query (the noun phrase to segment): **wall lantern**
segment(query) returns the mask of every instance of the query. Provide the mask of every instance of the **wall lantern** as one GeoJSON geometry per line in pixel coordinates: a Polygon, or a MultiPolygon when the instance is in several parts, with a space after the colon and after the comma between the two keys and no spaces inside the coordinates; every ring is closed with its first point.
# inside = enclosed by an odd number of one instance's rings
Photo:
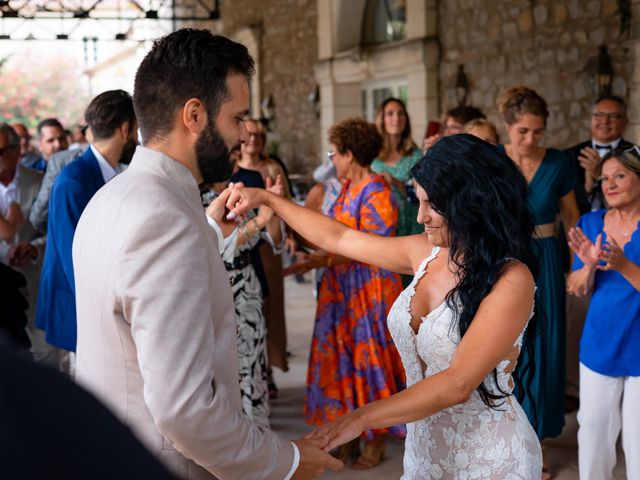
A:
{"type": "Polygon", "coordinates": [[[598,96],[610,95],[611,93],[612,84],[614,73],[611,57],[608,53],[608,48],[606,44],[599,45],[599,50],[597,62],[596,83],[598,91],[598,96]]]}
{"type": "Polygon", "coordinates": [[[459,106],[464,106],[467,100],[469,92],[469,82],[467,77],[464,71],[464,65],[459,65],[458,73],[457,74],[455,84],[455,89],[456,97],[459,106]]]}
{"type": "Polygon", "coordinates": [[[320,89],[317,84],[314,89],[309,93],[307,99],[312,108],[316,118],[320,118],[320,89]]]}

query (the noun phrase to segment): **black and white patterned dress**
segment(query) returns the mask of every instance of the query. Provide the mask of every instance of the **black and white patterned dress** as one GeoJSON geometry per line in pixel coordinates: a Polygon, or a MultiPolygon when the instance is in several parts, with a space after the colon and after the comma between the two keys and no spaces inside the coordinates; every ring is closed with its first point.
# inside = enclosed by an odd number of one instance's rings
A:
{"type": "Polygon", "coordinates": [[[243,413],[257,424],[269,427],[269,413],[267,371],[266,328],[261,287],[258,278],[250,260],[250,251],[261,239],[269,242],[276,254],[280,254],[282,245],[276,246],[270,235],[263,231],[251,237],[241,245],[237,244],[239,230],[235,229],[225,240],[224,245],[223,260],[229,276],[233,294],[238,326],[237,342],[239,357],[240,387],[243,413]]]}

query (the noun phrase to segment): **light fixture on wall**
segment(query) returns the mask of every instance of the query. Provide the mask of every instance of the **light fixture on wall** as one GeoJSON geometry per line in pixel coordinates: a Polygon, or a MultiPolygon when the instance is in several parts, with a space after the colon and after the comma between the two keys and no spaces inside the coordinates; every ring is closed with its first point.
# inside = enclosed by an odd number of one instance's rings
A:
{"type": "Polygon", "coordinates": [[[313,110],[316,118],[320,118],[320,89],[317,84],[314,89],[309,93],[307,99],[313,110]]]}
{"type": "Polygon", "coordinates": [[[608,48],[606,44],[603,44],[598,46],[599,50],[597,63],[596,84],[598,91],[598,96],[610,95],[613,81],[614,71],[612,61],[610,56],[608,53],[608,48]]]}
{"type": "Polygon", "coordinates": [[[260,120],[268,127],[270,123],[274,120],[275,116],[275,107],[273,97],[270,93],[262,100],[261,105],[261,116],[260,120]]]}
{"type": "Polygon", "coordinates": [[[464,71],[464,65],[460,64],[458,70],[455,83],[455,89],[456,97],[459,106],[465,105],[468,97],[469,91],[469,82],[467,77],[464,71]]]}

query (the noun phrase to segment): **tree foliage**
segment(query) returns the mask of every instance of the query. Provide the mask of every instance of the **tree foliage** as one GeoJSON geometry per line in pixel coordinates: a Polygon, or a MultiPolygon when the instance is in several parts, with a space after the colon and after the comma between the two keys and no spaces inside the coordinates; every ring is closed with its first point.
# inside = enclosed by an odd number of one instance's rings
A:
{"type": "Polygon", "coordinates": [[[49,55],[42,51],[28,50],[0,59],[0,116],[3,121],[10,123],[20,122],[32,129],[44,118],[52,117],[59,118],[65,127],[83,122],[83,113],[89,101],[87,84],[79,64],[73,57],[60,54],[49,55]]]}

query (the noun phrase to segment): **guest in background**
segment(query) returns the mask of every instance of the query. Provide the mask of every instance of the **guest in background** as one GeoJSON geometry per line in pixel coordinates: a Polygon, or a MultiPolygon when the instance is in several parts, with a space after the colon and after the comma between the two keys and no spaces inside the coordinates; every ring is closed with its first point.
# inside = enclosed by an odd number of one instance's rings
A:
{"type": "Polygon", "coordinates": [[[84,151],[89,145],[91,142],[87,138],[88,125],[76,125],[71,133],[71,142],[69,142],[69,149],[79,149],[84,151]]]}
{"type": "MultiPolygon", "coordinates": [[[[259,248],[262,262],[267,280],[268,294],[265,298],[265,314],[267,326],[267,344],[269,367],[279,367],[284,373],[289,369],[286,351],[287,341],[284,302],[283,265],[281,254],[275,255],[268,244],[262,243],[259,248]]],[[[278,163],[265,155],[266,139],[266,133],[261,123],[257,120],[249,119],[244,122],[249,140],[241,145],[241,155],[237,165],[243,169],[259,171],[265,183],[268,177],[274,184],[278,176],[283,178],[286,198],[292,198],[284,170],[278,163]]],[[[277,395],[277,389],[271,377],[270,380],[271,396],[277,395]]]]}
{"type": "Polygon", "coordinates": [[[22,163],[28,167],[45,173],[47,167],[47,163],[53,154],[57,152],[68,148],[67,138],[63,127],[59,120],[51,117],[40,122],[37,127],[38,137],[38,144],[41,157],[29,162],[22,163]]]}
{"type": "Polygon", "coordinates": [[[496,145],[499,143],[499,137],[495,125],[489,121],[483,118],[474,119],[464,125],[464,132],[475,136],[484,140],[489,143],[496,145]]]}
{"type": "Polygon", "coordinates": [[[569,231],[570,245],[576,256],[567,287],[569,293],[580,296],[593,291],[580,344],[580,399],[578,441],[580,479],[603,480],[612,478],[616,460],[616,441],[622,429],[622,444],[625,454],[627,479],[640,479],[640,372],[640,236],[637,230],[640,220],[640,150],[636,147],[629,150],[616,150],[604,158],[601,166],[603,195],[610,209],[602,209],[582,215],[576,229],[569,231]]]}
{"type": "Polygon", "coordinates": [[[131,96],[123,90],[109,90],[95,97],[85,111],[85,117],[93,132],[94,142],[80,157],[64,168],[53,185],[50,202],[51,214],[48,218],[47,245],[40,283],[40,292],[36,312],[36,325],[45,332],[47,342],[66,352],[62,369],[73,376],[75,360],[77,323],[76,318],[75,284],[73,272],[72,247],[76,227],[85,208],[97,191],[120,172],[120,162],[130,163],[137,145],[137,124],[131,96]]]}
{"type": "MultiPolygon", "coordinates": [[[[399,356],[386,325],[386,316],[393,302],[401,291],[401,283],[397,274],[338,255],[324,252],[318,252],[303,263],[306,269],[326,267],[319,289],[315,324],[308,369],[305,413],[308,424],[321,425],[367,403],[390,396],[404,388],[404,372],[399,356]]],[[[330,212],[330,216],[350,227],[379,235],[394,236],[398,215],[391,188],[381,175],[373,173],[370,167],[375,156],[379,153],[382,141],[375,126],[360,119],[347,119],[333,126],[329,131],[330,155],[336,167],[337,177],[343,181],[342,189],[330,212]]],[[[358,439],[340,448],[339,457],[343,461],[357,456],[353,468],[371,468],[381,461],[384,449],[383,434],[403,438],[405,431],[403,425],[380,430],[364,432],[365,446],[360,456],[358,439]]]]}
{"type": "Polygon", "coordinates": [[[40,155],[31,144],[31,135],[27,127],[22,123],[13,123],[11,126],[20,138],[20,163],[29,164],[39,161],[40,155]]]}
{"type": "Polygon", "coordinates": [[[472,120],[480,118],[486,118],[485,114],[477,107],[469,106],[459,106],[448,110],[445,114],[445,119],[443,132],[424,138],[422,146],[423,150],[427,150],[442,137],[456,134],[464,132],[464,125],[472,120]]]}
{"type": "MultiPolygon", "coordinates": [[[[269,428],[269,401],[267,352],[266,345],[267,333],[263,307],[263,299],[261,286],[251,261],[250,253],[261,239],[270,245],[276,255],[282,251],[284,236],[284,226],[269,207],[262,206],[256,212],[248,212],[244,223],[238,227],[235,223],[223,223],[221,227],[224,238],[222,257],[230,280],[237,320],[237,339],[239,359],[240,390],[243,413],[256,424],[269,428]]],[[[284,189],[281,182],[268,189],[282,196],[284,189]]],[[[213,185],[213,190],[218,194],[226,188],[226,183],[218,183],[213,185]]],[[[249,174],[253,173],[262,179],[257,172],[244,170],[249,174]]],[[[234,176],[237,176],[239,167],[235,166],[234,176]]],[[[216,207],[212,202],[211,210],[216,207]]]]}
{"type": "Polygon", "coordinates": [[[559,211],[566,230],[574,227],[579,216],[574,193],[575,179],[569,158],[561,151],[540,146],[549,114],[545,100],[535,91],[524,86],[517,86],[509,89],[499,99],[498,106],[505,122],[510,143],[500,146],[521,170],[530,187],[529,202],[536,220],[536,253],[540,269],[536,281],[541,303],[536,307],[542,310],[546,318],[536,338],[535,371],[530,381],[531,396],[524,396],[523,407],[540,439],[559,436],[564,424],[565,353],[566,340],[564,275],[559,246],[556,236],[555,221],[559,211]]]}
{"type": "MultiPolygon", "coordinates": [[[[622,137],[628,122],[626,102],[621,98],[614,96],[603,96],[594,103],[591,115],[591,138],[565,150],[572,160],[576,178],[576,199],[581,215],[605,207],[599,180],[602,164],[602,158],[617,148],[628,149],[634,146],[622,137]]],[[[590,293],[580,296],[567,296],[566,304],[567,326],[567,372],[565,410],[569,412],[577,410],[579,403],[579,345],[583,327],[589,306],[590,293]]],[[[569,270],[570,254],[567,244],[563,242],[563,251],[566,269],[569,270]]]]}
{"type": "Polygon", "coordinates": [[[581,215],[603,207],[602,194],[598,181],[602,166],[602,158],[617,148],[628,149],[634,146],[623,138],[623,134],[628,122],[626,102],[621,98],[616,96],[605,96],[598,99],[594,104],[591,116],[591,138],[566,150],[572,161],[577,180],[576,189],[576,198],[581,215]]]}
{"type": "Polygon", "coordinates": [[[392,188],[398,209],[398,224],[396,235],[401,236],[419,233],[423,230],[416,220],[418,207],[412,185],[411,170],[416,163],[421,159],[422,154],[413,141],[410,120],[405,105],[399,98],[389,98],[379,106],[376,115],[376,126],[382,138],[382,147],[377,157],[371,164],[371,170],[383,176],[392,188]]]}
{"type": "MultiPolygon", "coordinates": [[[[35,327],[35,310],[38,294],[38,284],[42,263],[46,238],[34,229],[29,222],[16,222],[13,235],[6,240],[0,240],[0,262],[12,268],[23,275],[26,280],[25,296],[28,303],[26,332],[31,342],[31,351],[35,360],[44,362],[57,366],[61,352],[46,343],[43,332],[35,327]]],[[[42,179],[42,173],[29,168],[20,163],[20,138],[8,124],[4,123],[0,125],[0,215],[6,219],[12,215],[18,215],[15,204],[19,205],[19,216],[26,218],[39,190],[42,179]]]]}

